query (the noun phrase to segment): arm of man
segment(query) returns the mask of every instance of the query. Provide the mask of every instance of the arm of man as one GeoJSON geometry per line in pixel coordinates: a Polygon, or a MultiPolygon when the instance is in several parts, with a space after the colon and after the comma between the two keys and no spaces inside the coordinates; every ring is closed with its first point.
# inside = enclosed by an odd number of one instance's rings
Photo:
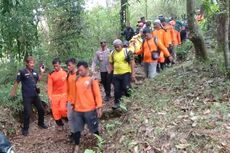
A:
{"type": "Polygon", "coordinates": [[[12,97],[15,97],[16,95],[17,90],[18,88],[19,82],[17,81],[15,81],[10,93],[11,98],[12,97]]]}
{"type": "Polygon", "coordinates": [[[171,56],[170,55],[169,51],[168,50],[161,42],[161,41],[158,40],[157,44],[160,49],[164,54],[166,57],[169,57],[169,60],[172,61],[173,60],[171,56]]]}
{"type": "Polygon", "coordinates": [[[134,81],[136,81],[135,72],[135,60],[131,60],[131,73],[132,81],[136,82],[134,81]]]}
{"type": "Polygon", "coordinates": [[[140,49],[134,52],[134,54],[139,55],[143,54],[144,53],[143,44],[140,49]]]}
{"type": "Polygon", "coordinates": [[[97,114],[99,118],[102,116],[102,95],[101,94],[98,80],[94,80],[93,83],[92,87],[93,85],[93,91],[95,99],[97,111],[97,114]]]}
{"type": "Polygon", "coordinates": [[[18,86],[22,79],[23,75],[21,70],[20,70],[17,75],[16,79],[12,88],[10,94],[11,97],[15,97],[16,95],[18,86]]]}
{"type": "Polygon", "coordinates": [[[112,58],[113,54],[112,52],[109,57],[109,68],[108,73],[111,74],[114,69],[114,67],[113,62],[114,64],[113,57],[112,58]]]}
{"type": "Polygon", "coordinates": [[[49,74],[48,77],[48,96],[50,103],[51,101],[51,100],[53,89],[53,80],[52,82],[51,74],[49,74]]]}
{"type": "Polygon", "coordinates": [[[134,56],[132,52],[133,51],[129,51],[130,61],[131,71],[131,75],[132,81],[135,81],[135,63],[134,56]]]}

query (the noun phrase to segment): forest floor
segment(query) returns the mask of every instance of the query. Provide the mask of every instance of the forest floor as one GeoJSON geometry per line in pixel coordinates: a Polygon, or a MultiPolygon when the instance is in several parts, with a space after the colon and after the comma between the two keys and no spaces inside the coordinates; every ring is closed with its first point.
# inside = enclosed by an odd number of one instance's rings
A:
{"type": "MultiPolygon", "coordinates": [[[[134,91],[132,97],[123,99],[122,110],[114,112],[111,108],[113,102],[105,103],[104,115],[100,122],[101,138],[97,138],[85,131],[81,140],[81,148],[82,152],[92,153],[87,149],[95,150],[96,152],[113,153],[186,153],[194,152],[195,153],[203,152],[216,153],[230,153],[230,80],[226,78],[215,63],[219,61],[202,64],[194,63],[191,60],[167,69],[152,80],[144,80],[141,85],[133,85],[134,91]]],[[[56,130],[54,121],[50,115],[46,115],[46,119],[49,129],[46,130],[38,129],[36,122],[31,123],[30,133],[28,137],[21,136],[19,130],[17,135],[10,139],[15,147],[16,153],[72,153],[73,145],[68,139],[68,134],[67,122],[65,130],[61,131],[56,130]]],[[[142,69],[138,67],[138,80],[142,79],[143,75],[142,69]]]]}

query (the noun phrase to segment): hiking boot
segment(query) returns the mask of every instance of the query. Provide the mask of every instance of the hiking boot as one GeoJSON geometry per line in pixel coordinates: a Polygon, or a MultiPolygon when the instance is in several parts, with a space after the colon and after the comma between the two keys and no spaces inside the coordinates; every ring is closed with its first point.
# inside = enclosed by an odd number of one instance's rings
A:
{"type": "Polygon", "coordinates": [[[120,103],[116,103],[112,108],[113,109],[119,109],[120,107],[120,103]]]}
{"type": "Polygon", "coordinates": [[[42,124],[38,124],[39,127],[43,129],[48,129],[48,125],[47,127],[44,123],[42,124]]]}
{"type": "Polygon", "coordinates": [[[108,102],[110,99],[110,97],[106,96],[105,95],[104,101],[108,102]]]}
{"type": "Polygon", "coordinates": [[[29,134],[28,129],[22,129],[22,135],[24,136],[28,136],[28,132],[29,134]]]}
{"type": "Polygon", "coordinates": [[[74,143],[74,134],[72,132],[69,136],[68,134],[68,138],[70,143],[74,143]]]}

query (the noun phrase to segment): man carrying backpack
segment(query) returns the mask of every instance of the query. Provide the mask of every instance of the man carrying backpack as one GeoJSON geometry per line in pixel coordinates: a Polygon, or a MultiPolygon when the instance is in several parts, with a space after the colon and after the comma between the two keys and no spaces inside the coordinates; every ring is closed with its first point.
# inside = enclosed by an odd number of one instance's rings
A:
{"type": "Polygon", "coordinates": [[[75,94],[76,96],[74,104],[74,134],[73,136],[75,143],[74,153],[79,153],[79,147],[81,135],[81,133],[84,129],[85,124],[87,124],[87,126],[91,133],[93,133],[97,135],[99,135],[99,119],[102,115],[102,107],[103,107],[100,89],[98,81],[89,76],[89,70],[87,62],[83,61],[80,61],[77,65],[78,72],[79,76],[77,79],[75,84],[76,90],[75,94]]]}
{"type": "Polygon", "coordinates": [[[108,73],[109,69],[109,61],[110,49],[108,48],[105,40],[102,40],[100,43],[100,48],[96,53],[93,60],[92,66],[92,70],[95,74],[96,70],[96,66],[98,63],[100,70],[101,80],[102,86],[103,84],[104,90],[106,95],[104,99],[105,101],[109,101],[111,94],[111,90],[112,74],[110,74],[108,73]]]}
{"type": "Polygon", "coordinates": [[[113,79],[115,99],[115,105],[112,107],[115,109],[119,108],[120,106],[121,97],[124,95],[129,96],[129,91],[131,87],[131,79],[134,80],[135,80],[135,72],[134,70],[135,64],[133,56],[133,53],[127,49],[123,48],[123,43],[120,39],[116,39],[113,43],[115,49],[110,55],[110,60],[109,58],[110,66],[110,73],[113,69],[113,79]]]}
{"type": "Polygon", "coordinates": [[[145,41],[144,41],[141,49],[135,52],[135,54],[139,55],[140,54],[144,54],[144,60],[143,58],[145,72],[146,76],[146,78],[154,78],[157,74],[157,64],[160,56],[160,52],[162,51],[165,57],[169,57],[169,58],[171,62],[172,58],[170,55],[170,54],[167,49],[160,40],[155,36],[153,36],[151,30],[147,28],[145,28],[143,32],[143,34],[145,37],[145,41]]]}

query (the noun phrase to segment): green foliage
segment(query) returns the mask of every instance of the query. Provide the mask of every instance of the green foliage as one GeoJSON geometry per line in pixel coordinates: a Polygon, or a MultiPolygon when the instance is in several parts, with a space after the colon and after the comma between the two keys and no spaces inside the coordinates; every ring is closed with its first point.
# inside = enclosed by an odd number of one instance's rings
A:
{"type": "Polygon", "coordinates": [[[192,47],[192,45],[191,41],[188,40],[186,41],[181,45],[177,47],[176,46],[176,51],[178,60],[184,60],[188,57],[188,53],[189,53],[192,47]]]}
{"type": "Polygon", "coordinates": [[[107,123],[105,127],[106,127],[106,130],[110,131],[121,125],[122,123],[118,121],[114,121],[110,123],[107,123]]]}
{"type": "Polygon", "coordinates": [[[74,0],[76,1],[70,0],[67,0],[63,1],[56,1],[50,4],[48,9],[45,9],[45,14],[48,18],[48,25],[50,25],[50,52],[53,52],[53,55],[65,57],[67,57],[77,50],[79,49],[80,41],[83,36],[82,35],[82,31],[84,23],[84,21],[82,17],[83,9],[82,4],[83,6],[84,1],[80,0],[74,0]]]}
{"type": "MultiPolygon", "coordinates": [[[[163,15],[167,17],[176,17],[180,20],[183,16],[184,17],[186,10],[186,1],[184,0],[176,0],[172,1],[167,0],[161,1],[163,0],[154,0],[154,2],[150,0],[148,0],[147,3],[147,20],[154,21],[159,15],[163,15]]],[[[131,22],[133,26],[136,25],[137,21],[143,16],[146,16],[146,12],[145,1],[143,0],[139,0],[137,3],[137,0],[130,0],[129,3],[130,9],[129,7],[130,12],[130,16],[131,22]]]]}
{"type": "Polygon", "coordinates": [[[83,152],[86,153],[97,153],[95,151],[88,149],[87,149],[83,152]]]}
{"type": "Polygon", "coordinates": [[[28,54],[32,54],[32,49],[36,46],[38,42],[37,35],[37,26],[35,22],[34,21],[35,14],[33,14],[33,10],[36,6],[36,1],[32,0],[31,1],[21,0],[2,0],[2,3],[0,3],[0,9],[1,7],[0,16],[0,21],[1,19],[0,28],[1,32],[0,37],[0,57],[6,57],[12,59],[12,58],[20,60],[21,59],[26,55],[28,54]]]}
{"type": "Polygon", "coordinates": [[[95,134],[95,138],[96,137],[98,141],[97,146],[97,153],[101,153],[103,151],[103,147],[105,143],[105,140],[100,136],[95,134]]]}
{"type": "Polygon", "coordinates": [[[203,0],[202,4],[201,6],[205,13],[205,19],[201,22],[199,24],[202,30],[205,31],[209,30],[210,26],[212,26],[213,23],[211,22],[214,20],[215,16],[219,11],[220,13],[220,6],[212,3],[210,0],[203,0]]]}
{"type": "Polygon", "coordinates": [[[121,103],[120,106],[121,109],[125,111],[128,111],[127,108],[124,103],[121,103]]]}
{"type": "Polygon", "coordinates": [[[1,85],[0,88],[5,90],[0,90],[0,97],[1,97],[0,101],[0,105],[4,107],[8,108],[13,111],[16,115],[17,114],[22,111],[22,97],[20,93],[14,98],[10,98],[9,95],[10,91],[12,87],[12,85],[10,84],[6,84],[8,85],[1,85]]]}

